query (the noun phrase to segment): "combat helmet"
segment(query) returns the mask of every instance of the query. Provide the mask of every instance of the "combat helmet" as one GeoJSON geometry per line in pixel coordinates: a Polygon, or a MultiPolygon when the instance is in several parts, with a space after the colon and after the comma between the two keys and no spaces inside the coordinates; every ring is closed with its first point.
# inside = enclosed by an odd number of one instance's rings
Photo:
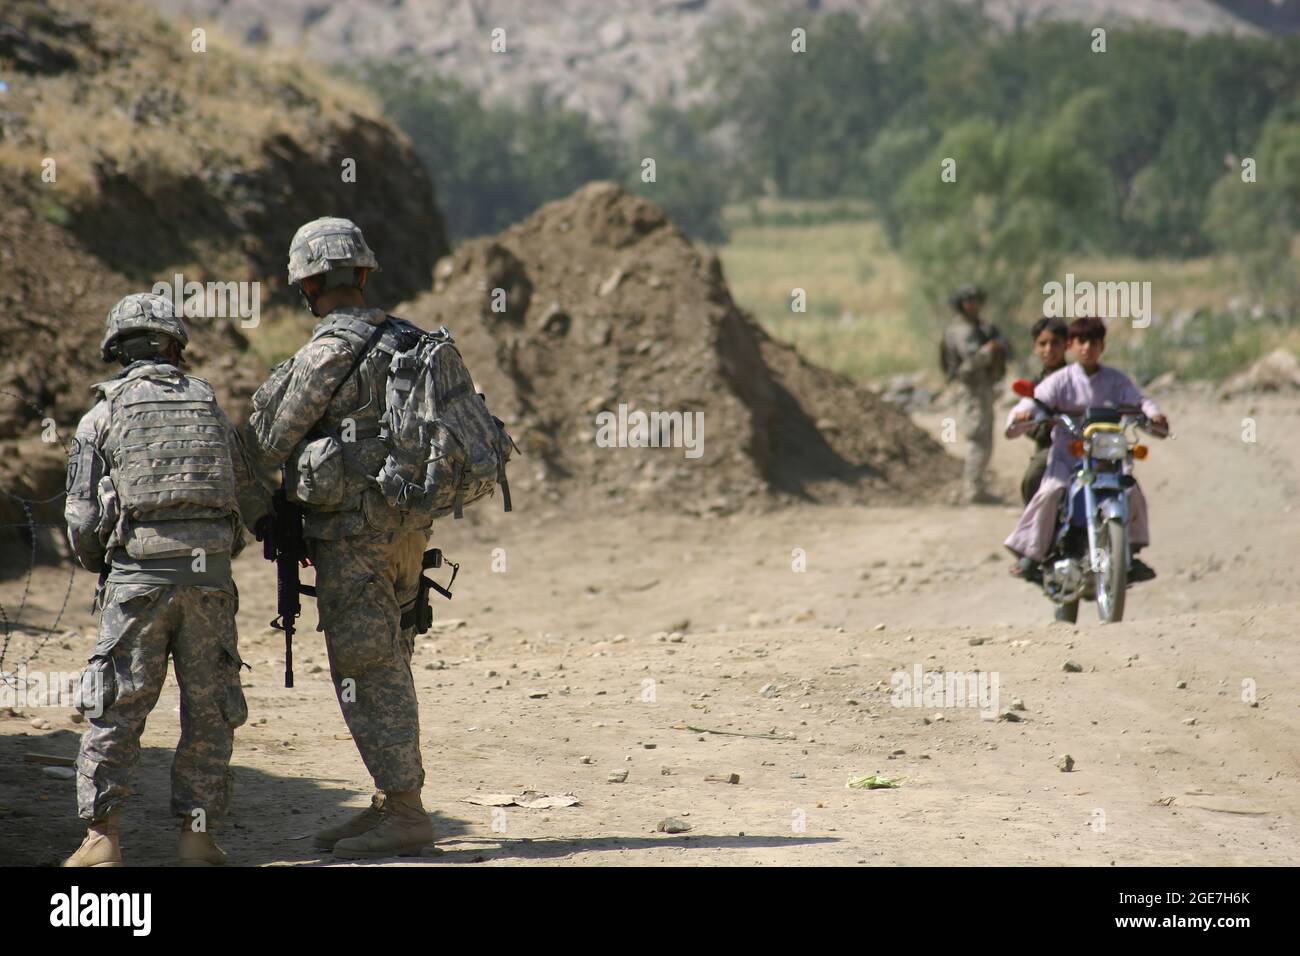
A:
{"type": "Polygon", "coordinates": [[[332,269],[361,268],[379,272],[379,265],[373,252],[366,243],[360,228],[349,219],[334,217],[322,217],[299,227],[292,240],[289,254],[288,280],[291,285],[299,285],[304,278],[327,273],[332,269]]]}
{"type": "Polygon", "coordinates": [[[138,293],[125,296],[107,314],[105,336],[101,344],[101,356],[106,363],[121,357],[120,344],[123,337],[139,332],[162,333],[176,340],[183,350],[188,344],[188,336],[182,320],[176,315],[171,301],[167,297],[152,293],[138,293]]]}
{"type": "Polygon", "coordinates": [[[950,299],[950,304],[953,309],[960,312],[964,301],[975,300],[981,303],[985,302],[987,298],[985,291],[975,284],[967,283],[962,285],[955,291],[950,299]]]}

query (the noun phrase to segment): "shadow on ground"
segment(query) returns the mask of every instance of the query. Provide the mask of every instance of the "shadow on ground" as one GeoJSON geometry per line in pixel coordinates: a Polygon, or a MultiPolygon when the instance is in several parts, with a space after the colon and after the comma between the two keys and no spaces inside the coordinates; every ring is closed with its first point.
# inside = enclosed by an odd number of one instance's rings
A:
{"type": "MultiPolygon", "coordinates": [[[[302,776],[283,776],[241,765],[237,742],[234,762],[235,792],[233,808],[224,823],[213,831],[232,864],[254,866],[275,863],[301,863],[331,859],[310,846],[315,832],[354,811],[366,795],[310,776],[310,765],[302,767],[302,776]]],[[[80,734],[67,730],[36,734],[17,731],[18,719],[0,722],[0,866],[56,866],[78,847],[84,834],[84,823],[77,818],[75,780],[48,777],[41,765],[23,762],[25,753],[39,753],[72,758],[77,752],[80,734]]],[[[169,810],[171,748],[143,746],[136,782],[137,795],[131,798],[120,822],[125,865],[166,866],[174,864],[180,823],[169,810]]],[[[466,833],[465,821],[432,814],[439,840],[466,833]]]]}

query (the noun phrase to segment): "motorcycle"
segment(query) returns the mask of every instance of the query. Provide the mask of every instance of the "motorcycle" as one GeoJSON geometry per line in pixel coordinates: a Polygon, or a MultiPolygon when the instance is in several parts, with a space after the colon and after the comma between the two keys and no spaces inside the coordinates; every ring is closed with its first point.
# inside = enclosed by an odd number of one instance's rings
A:
{"type": "Polygon", "coordinates": [[[1137,440],[1137,429],[1161,438],[1168,436],[1136,406],[1091,407],[1073,416],[1052,408],[1034,397],[1034,383],[1024,379],[1013,382],[1012,389],[1019,396],[1033,399],[1042,415],[1022,424],[1019,431],[1046,420],[1064,427],[1071,437],[1069,449],[1074,460],[1072,480],[1058,507],[1057,529],[1041,569],[1041,585],[1047,597],[1056,605],[1056,620],[1076,623],[1080,600],[1095,601],[1101,622],[1110,624],[1122,620],[1132,558],[1129,541],[1129,504],[1127,491],[1137,485],[1132,473],[1133,461],[1146,459],[1149,449],[1137,440]]]}

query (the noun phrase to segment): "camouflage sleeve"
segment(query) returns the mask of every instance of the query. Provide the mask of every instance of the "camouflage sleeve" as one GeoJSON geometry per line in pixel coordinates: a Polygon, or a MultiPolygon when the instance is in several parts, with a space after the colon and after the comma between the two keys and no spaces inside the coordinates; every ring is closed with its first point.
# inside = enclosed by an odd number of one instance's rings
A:
{"type": "Polygon", "coordinates": [[[259,467],[276,467],[285,461],[315,424],[320,420],[337,388],[350,372],[354,356],[348,343],[339,337],[326,335],[302,347],[284,369],[285,380],[274,375],[255,394],[249,422],[249,432],[259,467]]]}
{"type": "Polygon", "coordinates": [[[946,334],[945,339],[955,361],[953,377],[967,386],[974,386],[984,383],[988,375],[993,358],[990,352],[982,351],[973,330],[951,329],[946,334]]]}
{"type": "Polygon", "coordinates": [[[230,449],[236,486],[236,497],[242,521],[249,530],[253,530],[255,525],[271,508],[270,492],[252,467],[243,438],[240,433],[226,418],[224,414],[218,411],[226,426],[227,444],[230,449]]]}
{"type": "Polygon", "coordinates": [[[108,462],[102,448],[108,422],[108,404],[101,400],[80,421],[69,450],[64,514],[70,545],[80,564],[89,571],[101,571],[105,556],[105,539],[101,535],[101,505],[98,492],[100,479],[108,474],[108,462]]]}

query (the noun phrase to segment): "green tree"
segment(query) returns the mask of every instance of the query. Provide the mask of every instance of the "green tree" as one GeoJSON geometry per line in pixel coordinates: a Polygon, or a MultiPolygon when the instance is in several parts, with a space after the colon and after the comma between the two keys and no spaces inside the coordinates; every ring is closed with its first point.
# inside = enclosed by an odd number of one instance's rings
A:
{"type": "Polygon", "coordinates": [[[658,103],[649,109],[639,134],[635,153],[637,158],[652,157],[656,163],[656,177],[653,183],[642,182],[638,162],[631,177],[633,189],[660,205],[676,225],[695,238],[716,243],[724,241],[726,237],[721,220],[721,212],[732,192],[734,178],[721,150],[711,142],[700,112],[682,110],[668,103],[658,103]]]}
{"type": "Polygon", "coordinates": [[[1234,256],[1240,269],[1246,292],[1289,321],[1300,319],[1300,275],[1295,252],[1296,234],[1300,227],[1300,108],[1268,124],[1247,160],[1255,161],[1255,182],[1244,181],[1242,168],[1236,164],[1215,183],[1207,204],[1206,229],[1218,249],[1234,256]]]}

